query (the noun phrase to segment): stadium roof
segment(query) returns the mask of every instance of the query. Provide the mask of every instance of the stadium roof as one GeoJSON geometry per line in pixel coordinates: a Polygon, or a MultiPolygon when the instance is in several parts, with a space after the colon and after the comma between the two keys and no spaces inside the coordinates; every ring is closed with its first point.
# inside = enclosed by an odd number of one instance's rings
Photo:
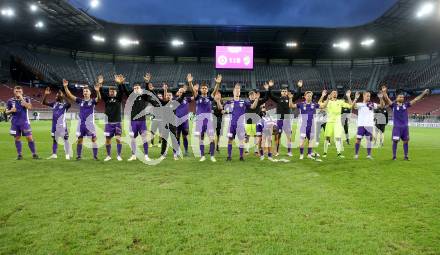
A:
{"type": "Polygon", "coordinates": [[[255,47],[255,57],[268,58],[312,59],[321,58],[356,58],[386,56],[393,56],[437,51],[440,47],[440,13],[438,18],[419,20],[415,18],[415,12],[423,0],[400,0],[380,17],[372,22],[360,26],[343,28],[289,27],[247,26],[157,25],[129,25],[112,23],[89,16],[85,11],[75,8],[65,0],[41,0],[38,4],[39,10],[35,13],[30,14],[28,1],[10,1],[10,6],[16,7],[16,18],[1,18],[0,39],[2,44],[8,43],[23,42],[33,45],[55,47],[76,50],[134,55],[163,56],[213,57],[215,45],[249,45],[255,47]],[[338,51],[332,47],[333,43],[341,39],[351,40],[353,46],[351,50],[346,52],[338,51]],[[140,41],[139,45],[124,49],[117,42],[122,35],[140,41]],[[376,45],[370,49],[361,48],[359,42],[367,37],[373,37],[376,41],[376,45]],[[101,45],[91,40],[92,34],[99,34],[106,37],[106,42],[101,45]],[[184,46],[179,48],[172,47],[170,43],[174,38],[184,41],[184,46]],[[46,24],[43,29],[35,29],[34,25],[37,20],[43,20],[46,24]],[[287,48],[285,43],[291,41],[299,42],[297,48],[287,48]]]}

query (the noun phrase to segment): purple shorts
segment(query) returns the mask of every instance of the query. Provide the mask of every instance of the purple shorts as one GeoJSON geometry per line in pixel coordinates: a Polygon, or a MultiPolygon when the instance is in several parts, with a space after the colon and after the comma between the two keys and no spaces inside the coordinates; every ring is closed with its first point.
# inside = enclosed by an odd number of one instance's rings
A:
{"type": "Polygon", "coordinates": [[[234,139],[237,134],[239,140],[244,140],[246,135],[244,124],[232,123],[231,123],[229,128],[228,137],[234,139]]]}
{"type": "Polygon", "coordinates": [[[370,126],[359,126],[357,130],[357,137],[358,139],[362,139],[364,136],[368,137],[372,137],[373,135],[373,133],[374,127],[370,126]]]}
{"type": "Polygon", "coordinates": [[[392,136],[392,140],[397,141],[401,140],[400,139],[404,141],[409,141],[409,127],[407,126],[395,126],[393,127],[392,136]]]}
{"type": "Polygon", "coordinates": [[[146,134],[147,130],[146,124],[145,120],[141,121],[131,121],[130,130],[129,134],[130,134],[131,137],[135,138],[139,135],[143,135],[146,134]]]}
{"type": "Polygon", "coordinates": [[[29,123],[28,122],[25,122],[21,123],[13,123],[11,124],[10,133],[11,135],[16,137],[21,136],[30,136],[32,135],[32,131],[29,123]]]}
{"type": "Polygon", "coordinates": [[[199,136],[204,136],[205,132],[206,134],[207,132],[209,137],[214,137],[214,132],[213,123],[212,119],[211,119],[203,118],[205,119],[197,120],[196,123],[196,128],[195,135],[199,136]]]}
{"type": "Polygon", "coordinates": [[[280,119],[278,120],[277,121],[278,133],[281,134],[283,132],[289,135],[293,134],[292,133],[291,119],[280,119]]]}
{"type": "Polygon", "coordinates": [[[66,140],[67,140],[69,136],[68,133],[67,127],[64,125],[56,125],[52,124],[51,132],[51,136],[54,138],[58,138],[63,137],[65,141],[66,140]]]}
{"type": "Polygon", "coordinates": [[[190,121],[186,120],[184,122],[177,127],[177,134],[179,134],[188,135],[189,129],[189,122],[190,121]]]}
{"type": "Polygon", "coordinates": [[[314,127],[310,125],[305,125],[307,126],[301,126],[300,131],[300,137],[303,139],[307,138],[309,141],[315,138],[315,129],[314,127]]]}
{"type": "Polygon", "coordinates": [[[96,132],[94,124],[78,123],[77,131],[76,134],[78,138],[89,137],[95,138],[96,136],[96,132]]]}
{"type": "Polygon", "coordinates": [[[122,132],[121,123],[108,123],[105,125],[105,129],[104,134],[107,138],[111,138],[115,136],[121,136],[122,134],[122,132]]]}

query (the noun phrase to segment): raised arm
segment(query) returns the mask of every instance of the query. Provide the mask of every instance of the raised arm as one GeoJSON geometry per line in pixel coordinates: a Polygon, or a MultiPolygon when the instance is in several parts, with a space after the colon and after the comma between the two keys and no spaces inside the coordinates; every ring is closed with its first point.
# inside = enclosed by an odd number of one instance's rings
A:
{"type": "Polygon", "coordinates": [[[302,90],[303,84],[303,80],[299,80],[297,84],[298,90],[297,88],[295,95],[295,99],[293,100],[300,99],[302,96],[302,90]]]}
{"type": "Polygon", "coordinates": [[[327,95],[327,90],[323,90],[320,98],[318,102],[319,106],[320,104],[320,109],[324,109],[326,108],[328,103],[328,99],[324,101],[324,99],[327,95]]]}
{"type": "Polygon", "coordinates": [[[348,90],[345,95],[346,95],[347,101],[348,99],[348,105],[349,103],[350,107],[353,107],[353,102],[351,98],[351,92],[352,94],[351,90],[348,90]]]}
{"type": "Polygon", "coordinates": [[[68,81],[64,79],[63,80],[63,85],[66,95],[67,98],[73,101],[76,101],[77,97],[76,97],[72,94],[68,88],[68,81]]]}
{"type": "Polygon", "coordinates": [[[189,88],[195,99],[196,96],[197,98],[198,93],[199,92],[195,90],[193,83],[193,78],[192,74],[188,73],[190,74],[187,74],[187,80],[189,88]]]}
{"type": "MultiPolygon", "coordinates": [[[[279,104],[280,102],[280,98],[275,96],[274,94],[273,96],[272,90],[271,90],[274,85],[274,81],[272,80],[271,80],[267,83],[268,85],[268,97],[274,101],[275,103],[279,104]]],[[[264,85],[265,87],[266,89],[266,84],[264,85]]]]}
{"type": "Polygon", "coordinates": [[[357,109],[357,102],[360,97],[360,92],[356,92],[355,94],[355,98],[351,105],[352,109],[357,109]]]}
{"type": "Polygon", "coordinates": [[[289,108],[294,109],[298,107],[296,105],[293,101],[294,95],[290,92],[288,93],[289,103],[289,108]]]}
{"type": "Polygon", "coordinates": [[[219,73],[215,79],[215,86],[213,91],[211,95],[214,98],[216,94],[219,90],[221,83],[222,79],[222,75],[220,74],[219,73]]]}
{"type": "Polygon", "coordinates": [[[46,87],[46,89],[45,89],[43,98],[42,103],[43,105],[50,106],[48,102],[47,103],[47,98],[51,93],[50,87],[46,87]]]}
{"type": "Polygon", "coordinates": [[[96,92],[96,97],[95,99],[96,103],[100,102],[102,98],[101,95],[100,91],[103,85],[104,79],[102,75],[99,75],[97,81],[98,79],[96,86],[95,84],[94,88],[96,92]]]}
{"type": "Polygon", "coordinates": [[[258,91],[255,95],[255,99],[250,106],[250,108],[254,110],[255,109],[260,105],[260,94],[258,91]]]}
{"type": "Polygon", "coordinates": [[[218,110],[223,111],[223,106],[221,102],[221,95],[220,93],[216,93],[214,96],[214,101],[216,102],[218,110]]]}
{"type": "Polygon", "coordinates": [[[413,105],[418,102],[424,97],[429,94],[430,90],[428,89],[425,90],[418,96],[412,100],[410,102],[411,105],[413,105]]]}
{"type": "Polygon", "coordinates": [[[118,101],[122,101],[124,91],[125,87],[124,85],[125,83],[125,77],[121,74],[119,75],[115,75],[115,81],[117,88],[117,99],[118,101]]]}
{"type": "Polygon", "coordinates": [[[165,83],[162,84],[163,92],[163,102],[167,103],[169,101],[168,98],[167,93],[168,95],[168,85],[165,83]]]}
{"type": "Polygon", "coordinates": [[[383,97],[384,102],[386,106],[390,106],[393,102],[392,101],[389,97],[387,92],[387,88],[386,86],[382,86],[381,90],[383,97]]]}
{"type": "Polygon", "coordinates": [[[30,100],[30,98],[28,103],[25,98],[22,96],[20,96],[20,104],[27,109],[30,110],[32,109],[32,105],[30,100]]]}

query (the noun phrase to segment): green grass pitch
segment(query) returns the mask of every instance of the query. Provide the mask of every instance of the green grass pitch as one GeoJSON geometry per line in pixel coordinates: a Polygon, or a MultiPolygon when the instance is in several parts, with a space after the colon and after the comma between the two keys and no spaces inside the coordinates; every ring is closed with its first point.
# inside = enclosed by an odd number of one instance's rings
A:
{"type": "MultiPolygon", "coordinates": [[[[31,160],[27,144],[23,143],[24,161],[17,161],[13,140],[9,135],[9,124],[1,123],[0,131],[0,254],[244,254],[440,254],[440,129],[411,128],[410,163],[402,160],[402,147],[399,143],[398,162],[391,161],[390,127],[387,127],[385,148],[373,150],[374,161],[365,160],[365,149],[361,149],[361,160],[353,160],[353,146],[345,146],[346,159],[336,160],[334,145],[330,149],[329,157],[320,163],[307,160],[299,162],[297,148],[291,163],[273,163],[250,156],[243,162],[239,162],[236,155],[233,162],[225,162],[226,147],[222,149],[215,165],[208,161],[200,163],[191,157],[177,162],[169,158],[157,166],[148,166],[140,162],[92,161],[90,149],[84,151],[84,161],[64,161],[61,145],[58,160],[31,160]]],[[[50,122],[32,122],[38,153],[43,158],[49,157],[51,149],[50,122]]],[[[124,144],[124,160],[129,157],[129,146],[124,144]]],[[[100,148],[100,159],[104,158],[105,148],[100,148]]],[[[153,156],[158,154],[158,148],[153,148],[153,156]]]]}

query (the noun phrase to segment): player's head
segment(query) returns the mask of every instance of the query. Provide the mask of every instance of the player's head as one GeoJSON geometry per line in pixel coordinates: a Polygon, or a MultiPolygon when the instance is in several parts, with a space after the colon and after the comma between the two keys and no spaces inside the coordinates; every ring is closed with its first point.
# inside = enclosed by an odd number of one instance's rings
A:
{"type": "Polygon", "coordinates": [[[151,82],[147,84],[148,90],[153,91],[154,89],[154,87],[153,82],[152,84],[151,82]]]}
{"type": "Polygon", "coordinates": [[[265,116],[267,111],[265,103],[264,105],[263,103],[260,107],[260,114],[261,116],[265,116]]]}
{"type": "Polygon", "coordinates": [[[60,102],[64,100],[64,94],[62,90],[58,90],[57,94],[56,95],[56,101],[60,102]]]}
{"type": "Polygon", "coordinates": [[[183,89],[179,89],[176,93],[176,96],[179,97],[183,95],[183,89]]]}
{"type": "Polygon", "coordinates": [[[398,91],[396,95],[396,101],[399,103],[404,103],[405,97],[404,91],[398,91]]]}
{"type": "Polygon", "coordinates": [[[236,97],[240,97],[241,90],[241,86],[238,82],[237,84],[235,84],[233,91],[233,96],[236,97]]]}
{"type": "Polygon", "coordinates": [[[363,91],[363,101],[366,102],[370,102],[371,100],[371,93],[369,91],[365,91],[364,93],[363,91]]]}
{"type": "Polygon", "coordinates": [[[332,90],[329,96],[329,98],[333,100],[336,99],[337,99],[338,95],[338,91],[336,90],[332,90]]]}
{"type": "Polygon", "coordinates": [[[21,86],[15,86],[13,92],[15,97],[21,97],[23,94],[23,90],[21,86]]]}
{"type": "Polygon", "coordinates": [[[173,97],[172,93],[168,92],[170,93],[166,93],[166,94],[165,97],[166,95],[166,100],[169,101],[171,101],[173,97]]]}
{"type": "Polygon", "coordinates": [[[283,97],[287,97],[288,95],[288,87],[286,86],[282,86],[281,91],[281,96],[283,97]]]}
{"type": "Polygon", "coordinates": [[[112,97],[116,97],[117,95],[117,91],[115,87],[110,87],[109,90],[109,96],[112,97]]]}
{"type": "Polygon", "coordinates": [[[134,84],[133,87],[133,91],[134,93],[140,95],[138,94],[142,94],[142,90],[141,85],[137,83],[138,84],[134,84]]]}
{"type": "Polygon", "coordinates": [[[204,80],[200,86],[200,91],[203,96],[206,96],[208,93],[208,86],[206,82],[204,80]]]}
{"type": "Polygon", "coordinates": [[[91,91],[89,87],[84,87],[83,90],[83,97],[86,99],[90,99],[91,95],[91,91]]]}
{"type": "Polygon", "coordinates": [[[311,91],[306,91],[304,96],[307,103],[310,103],[312,100],[313,96],[313,92],[311,91]]]}
{"type": "Polygon", "coordinates": [[[248,94],[248,96],[251,101],[255,100],[256,91],[255,90],[251,90],[248,94]]]}
{"type": "Polygon", "coordinates": [[[158,94],[157,97],[161,100],[163,100],[163,95],[162,94],[158,94]]]}

